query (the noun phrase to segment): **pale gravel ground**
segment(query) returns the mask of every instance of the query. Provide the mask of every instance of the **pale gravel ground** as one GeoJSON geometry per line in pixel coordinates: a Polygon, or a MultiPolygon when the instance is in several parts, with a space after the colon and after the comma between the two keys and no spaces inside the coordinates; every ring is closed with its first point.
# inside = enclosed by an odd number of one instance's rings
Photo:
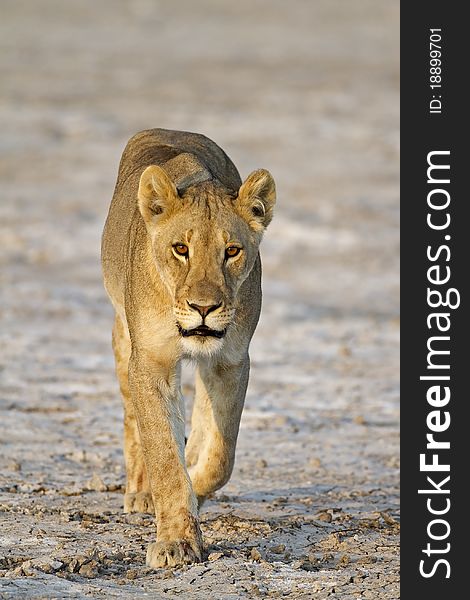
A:
{"type": "MultiPolygon", "coordinates": [[[[398,3],[373,0],[191,2],[112,1],[34,2],[2,1],[0,25],[1,203],[1,300],[2,318],[0,422],[0,598],[162,598],[227,599],[265,597],[364,599],[398,599],[398,3]],[[279,200],[276,216],[263,243],[264,312],[252,346],[253,366],[234,474],[228,485],[208,502],[202,516],[205,539],[214,560],[182,570],[151,572],[143,566],[145,547],[154,535],[151,516],[122,515],[122,417],[110,346],[111,310],[102,288],[99,261],[99,240],[124,143],[133,132],[152,126],[202,131],[228,151],[244,178],[255,167],[267,167],[277,179],[279,200]],[[84,491],[94,474],[103,480],[106,491],[84,491]]],[[[191,396],[191,378],[187,373],[185,391],[191,396]]]]}

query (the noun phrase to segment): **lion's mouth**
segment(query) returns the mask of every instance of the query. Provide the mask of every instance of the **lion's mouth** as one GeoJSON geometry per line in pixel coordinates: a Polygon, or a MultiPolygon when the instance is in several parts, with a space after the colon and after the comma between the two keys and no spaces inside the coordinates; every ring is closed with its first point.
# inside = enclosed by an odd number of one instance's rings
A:
{"type": "Polygon", "coordinates": [[[197,336],[204,337],[214,337],[219,339],[225,337],[226,330],[215,330],[210,328],[206,325],[201,325],[195,328],[187,330],[183,328],[178,324],[178,328],[180,333],[183,337],[197,336]]]}

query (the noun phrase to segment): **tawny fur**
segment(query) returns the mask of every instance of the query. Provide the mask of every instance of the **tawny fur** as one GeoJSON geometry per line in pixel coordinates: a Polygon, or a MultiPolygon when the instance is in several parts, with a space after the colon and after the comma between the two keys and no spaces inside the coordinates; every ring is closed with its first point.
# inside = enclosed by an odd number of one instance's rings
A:
{"type": "Polygon", "coordinates": [[[224,152],[208,138],[196,134],[155,129],[139,133],[130,140],[122,156],[117,183],[102,238],[102,259],[105,287],[116,312],[113,340],[116,368],[124,404],[124,447],[127,478],[124,506],[126,511],[155,511],[157,525],[157,541],[149,546],[146,562],[152,567],[171,566],[201,560],[203,556],[203,544],[198,518],[198,508],[206,496],[226,483],[232,472],[239,426],[249,375],[249,344],[258,320],[261,306],[261,266],[258,250],[263,231],[270,222],[275,201],[275,186],[271,175],[265,170],[255,171],[242,183],[236,168],[224,152]],[[180,386],[181,361],[186,358],[197,361],[196,392],[189,438],[185,449],[184,410],[180,386]],[[224,337],[183,336],[182,332],[198,328],[203,324],[224,337]],[[229,258],[225,250],[233,245],[240,249],[238,255],[229,258]],[[178,255],[175,244],[182,244],[189,250],[186,256],[178,255]],[[212,307],[205,316],[198,307],[212,307]]]}

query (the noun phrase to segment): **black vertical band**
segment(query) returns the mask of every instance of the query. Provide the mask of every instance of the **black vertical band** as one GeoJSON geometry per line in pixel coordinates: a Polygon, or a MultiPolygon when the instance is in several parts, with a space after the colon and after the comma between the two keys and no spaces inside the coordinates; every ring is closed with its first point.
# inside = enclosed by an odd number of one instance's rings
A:
{"type": "Polygon", "coordinates": [[[402,533],[401,537],[402,599],[459,598],[466,587],[464,579],[468,571],[465,544],[470,529],[466,514],[470,450],[470,435],[467,406],[470,399],[464,376],[470,371],[469,323],[468,316],[470,241],[470,198],[465,184],[470,174],[470,153],[466,146],[468,126],[466,92],[469,69],[466,65],[468,28],[461,3],[429,0],[421,3],[402,3],[401,30],[401,169],[402,359],[402,449],[402,533]]]}

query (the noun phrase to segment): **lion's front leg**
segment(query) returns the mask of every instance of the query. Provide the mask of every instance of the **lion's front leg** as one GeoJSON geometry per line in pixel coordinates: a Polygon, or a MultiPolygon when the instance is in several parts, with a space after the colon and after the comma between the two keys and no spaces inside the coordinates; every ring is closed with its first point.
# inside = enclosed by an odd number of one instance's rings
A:
{"type": "Polygon", "coordinates": [[[129,362],[129,380],[131,395],[139,428],[140,436],[157,523],[157,541],[149,545],[147,553],[147,564],[154,568],[184,564],[202,560],[203,546],[198,517],[198,505],[184,461],[184,422],[181,397],[175,387],[175,381],[178,379],[176,365],[170,368],[166,364],[161,364],[153,354],[146,351],[134,351],[129,362]]]}
{"type": "Polygon", "coordinates": [[[187,454],[192,461],[189,471],[195,493],[200,506],[207,495],[222,487],[229,479],[233,469],[236,445],[249,374],[249,359],[248,354],[238,365],[231,365],[221,362],[217,364],[206,364],[201,361],[196,374],[196,395],[192,418],[192,429],[188,444],[187,454]]]}

